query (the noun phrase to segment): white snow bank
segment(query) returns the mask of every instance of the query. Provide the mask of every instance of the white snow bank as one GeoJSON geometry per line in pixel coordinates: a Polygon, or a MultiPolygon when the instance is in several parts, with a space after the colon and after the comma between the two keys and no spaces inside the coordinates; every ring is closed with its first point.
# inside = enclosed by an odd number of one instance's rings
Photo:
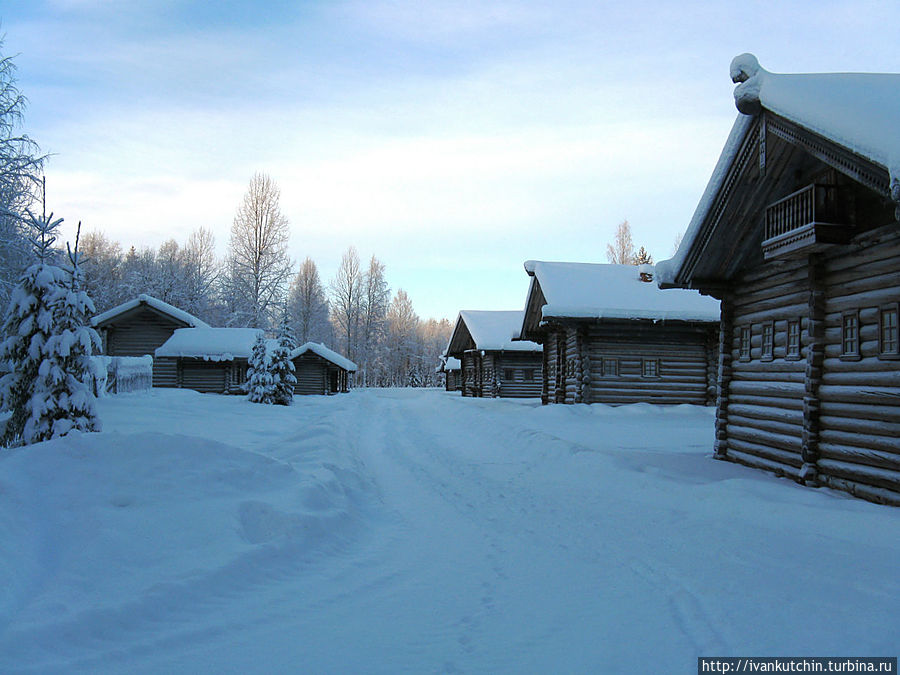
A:
{"type": "MultiPolygon", "coordinates": [[[[232,397],[204,397],[170,389],[162,394],[136,394],[101,401],[106,433],[72,436],[11,451],[0,457],[0,621],[0,672],[131,672],[146,652],[169,653],[190,636],[230,629],[242,617],[241,606],[304,571],[317,556],[333,555],[357,536],[369,488],[352,458],[314,432],[319,428],[313,415],[302,424],[310,431],[283,447],[270,445],[266,455],[258,451],[266,430],[285,425],[289,415],[273,414],[275,406],[256,406],[232,397]],[[183,434],[159,433],[158,429],[180,429],[183,434]],[[131,644],[126,655],[119,647],[131,644]]],[[[194,673],[202,669],[196,664],[185,669],[194,673]]]]}
{"type": "MultiPolygon", "coordinates": [[[[524,269],[538,282],[546,302],[542,310],[542,318],[631,319],[673,320],[708,322],[719,322],[719,301],[690,290],[661,290],[656,283],[640,280],[640,267],[628,265],[527,261],[524,269]]],[[[643,269],[645,273],[653,274],[649,269],[643,269]]]]}
{"type": "Polygon", "coordinates": [[[177,357],[200,358],[210,361],[228,361],[237,358],[249,358],[258,335],[262,334],[262,330],[249,328],[182,328],[174,331],[172,336],[154,352],[157,357],[177,357]]]}
{"type": "Polygon", "coordinates": [[[309,351],[317,355],[349,372],[356,372],[358,368],[356,364],[345,357],[330,349],[321,343],[307,342],[293,351],[289,357],[293,359],[309,351]]]}
{"type": "Polygon", "coordinates": [[[151,307],[158,311],[186,324],[191,327],[209,328],[208,324],[185,311],[147,294],[142,294],[135,298],[93,317],[90,324],[95,327],[100,325],[143,304],[151,307]]]}

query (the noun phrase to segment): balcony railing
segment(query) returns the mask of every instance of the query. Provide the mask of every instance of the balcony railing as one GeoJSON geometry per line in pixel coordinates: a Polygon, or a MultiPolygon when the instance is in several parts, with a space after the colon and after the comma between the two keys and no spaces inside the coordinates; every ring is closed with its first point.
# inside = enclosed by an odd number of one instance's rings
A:
{"type": "Polygon", "coordinates": [[[768,206],[765,215],[765,237],[763,243],[764,254],[767,259],[794,253],[804,253],[824,245],[844,241],[849,233],[849,221],[839,188],[835,185],[811,184],[768,206]]]}

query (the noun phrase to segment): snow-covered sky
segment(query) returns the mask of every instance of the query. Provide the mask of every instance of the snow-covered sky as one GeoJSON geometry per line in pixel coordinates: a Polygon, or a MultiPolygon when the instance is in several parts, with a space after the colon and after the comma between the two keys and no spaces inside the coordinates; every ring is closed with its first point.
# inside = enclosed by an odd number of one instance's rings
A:
{"type": "Polygon", "coordinates": [[[13,0],[0,6],[5,54],[16,54],[20,87],[29,99],[26,129],[53,157],[47,170],[49,208],[72,224],[79,220],[128,246],[156,246],[170,237],[182,242],[196,226],[211,228],[224,253],[233,215],[254,171],[268,172],[282,188],[282,208],[292,225],[291,256],[314,258],[327,282],[349,244],[385,262],[391,286],[406,289],[420,315],[453,318],[458,309],[521,309],[527,289],[524,259],[606,262],[605,247],[620,220],[629,219],[636,241],[659,259],[670,257],[676,234],[686,228],[736,114],[727,70],[733,56],[750,50],[770,72],[900,71],[896,34],[900,13],[896,0],[743,2],[653,1],[390,2],[378,0],[331,2],[204,3],[175,0],[13,0]]]}

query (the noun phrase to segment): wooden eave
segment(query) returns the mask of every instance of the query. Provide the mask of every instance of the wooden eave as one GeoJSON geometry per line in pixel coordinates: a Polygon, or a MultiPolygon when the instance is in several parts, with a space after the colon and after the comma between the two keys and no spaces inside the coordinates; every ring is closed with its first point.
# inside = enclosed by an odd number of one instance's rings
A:
{"type": "Polygon", "coordinates": [[[529,340],[537,342],[541,342],[545,331],[541,328],[542,318],[542,309],[547,303],[539,282],[536,276],[532,276],[523,319],[523,324],[520,336],[520,340],[529,340]]]}
{"type": "Polygon", "coordinates": [[[798,188],[798,176],[822,168],[832,168],[887,199],[890,195],[889,173],[886,169],[824,137],[767,110],[762,110],[751,123],[702,222],[673,283],[665,287],[694,288],[718,298],[739,270],[752,260],[762,260],[763,223],[765,210],[768,205],[798,188]]]}
{"type": "Polygon", "coordinates": [[[460,316],[455,326],[448,345],[447,352],[447,356],[452,356],[457,357],[466,351],[476,348],[475,343],[462,317],[460,316]]]}

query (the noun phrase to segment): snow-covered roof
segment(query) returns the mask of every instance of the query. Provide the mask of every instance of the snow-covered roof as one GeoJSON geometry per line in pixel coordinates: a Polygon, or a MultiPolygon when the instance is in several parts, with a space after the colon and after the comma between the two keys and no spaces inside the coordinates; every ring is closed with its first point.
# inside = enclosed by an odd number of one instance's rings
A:
{"type": "Polygon", "coordinates": [[[698,321],[719,322],[719,301],[692,290],[661,290],[656,283],[642,281],[639,273],[653,274],[653,265],[629,265],[527,261],[524,268],[533,278],[529,296],[534,292],[537,283],[546,302],[541,311],[541,318],[636,319],[698,321]]]}
{"type": "Polygon", "coordinates": [[[209,328],[208,324],[187,312],[147,294],[141,294],[135,298],[93,317],[91,321],[92,326],[96,327],[120,315],[130,311],[143,304],[171,317],[176,320],[196,328],[209,328]]]}
{"type": "Polygon", "coordinates": [[[435,369],[435,373],[439,373],[452,371],[461,370],[461,361],[457,358],[453,357],[449,357],[442,355],[439,360],[439,364],[435,369]]]}
{"type": "Polygon", "coordinates": [[[459,313],[446,353],[458,353],[463,329],[467,330],[475,344],[475,349],[490,351],[506,351],[537,352],[542,351],[542,345],[529,341],[516,339],[520,334],[525,310],[503,311],[491,311],[463,310],[459,313]]]}
{"type": "MultiPolygon", "coordinates": [[[[175,330],[172,336],[154,352],[157,357],[177,357],[200,358],[211,361],[228,361],[237,358],[249,358],[258,335],[262,334],[261,329],[245,328],[204,328],[183,328],[175,330]]],[[[272,345],[267,344],[267,348],[271,349],[272,345]]]]}
{"type": "Polygon", "coordinates": [[[851,73],[799,74],[776,74],[764,70],[752,54],[742,54],[733,60],[730,68],[732,80],[737,83],[734,95],[739,114],[675,257],[657,264],[658,280],[661,284],[673,284],[723,184],[728,171],[752,125],[755,114],[765,108],[885,168],[889,173],[894,201],[900,201],[900,136],[897,132],[897,122],[900,118],[900,74],[851,73]]]}
{"type": "Polygon", "coordinates": [[[350,372],[356,372],[358,368],[356,364],[345,357],[330,349],[320,343],[308,342],[294,350],[289,358],[293,359],[309,351],[314,353],[326,360],[350,372]]]}

